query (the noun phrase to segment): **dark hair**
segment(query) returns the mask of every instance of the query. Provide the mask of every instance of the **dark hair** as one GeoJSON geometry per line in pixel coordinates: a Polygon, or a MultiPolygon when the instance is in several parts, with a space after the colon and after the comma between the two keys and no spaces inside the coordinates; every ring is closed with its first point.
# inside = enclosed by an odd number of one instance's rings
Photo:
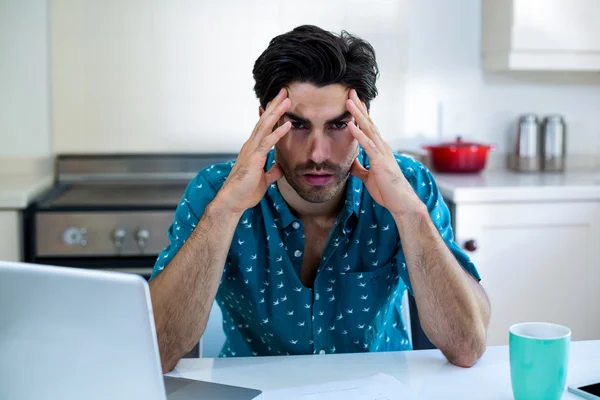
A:
{"type": "Polygon", "coordinates": [[[303,25],[272,39],[268,47],[256,61],[252,72],[255,82],[254,91],[264,109],[269,101],[273,99],[281,89],[293,82],[311,83],[318,87],[339,83],[356,90],[359,97],[369,108],[370,103],[377,95],[376,81],[379,72],[373,47],[367,42],[345,31],[337,35],[312,25],[303,25]]]}

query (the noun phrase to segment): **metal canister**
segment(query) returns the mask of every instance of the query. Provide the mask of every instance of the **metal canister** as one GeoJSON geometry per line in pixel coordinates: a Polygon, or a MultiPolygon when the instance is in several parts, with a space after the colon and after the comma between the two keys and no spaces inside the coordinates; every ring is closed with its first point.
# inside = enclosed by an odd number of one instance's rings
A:
{"type": "Polygon", "coordinates": [[[516,171],[531,172],[540,171],[541,167],[542,159],[541,155],[540,126],[537,116],[533,114],[526,114],[519,118],[518,128],[514,140],[514,146],[513,150],[509,155],[508,164],[509,168],[516,171]]]}
{"type": "Polygon", "coordinates": [[[549,172],[562,172],[565,170],[566,160],[566,125],[562,116],[558,115],[548,115],[544,120],[542,124],[542,170],[549,172]]]}

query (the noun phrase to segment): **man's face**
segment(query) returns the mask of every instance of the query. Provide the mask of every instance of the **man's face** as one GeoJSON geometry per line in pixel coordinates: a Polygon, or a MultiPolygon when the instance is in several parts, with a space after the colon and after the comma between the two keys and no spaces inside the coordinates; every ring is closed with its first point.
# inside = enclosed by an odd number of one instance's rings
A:
{"type": "Polygon", "coordinates": [[[358,153],[358,144],[350,132],[347,124],[353,119],[346,107],[349,89],[339,83],[319,88],[309,83],[293,83],[288,88],[288,96],[292,102],[288,111],[279,122],[279,126],[289,120],[292,124],[292,128],[275,146],[277,161],[280,165],[289,184],[304,200],[315,203],[322,203],[332,199],[344,186],[352,164],[358,153]]]}

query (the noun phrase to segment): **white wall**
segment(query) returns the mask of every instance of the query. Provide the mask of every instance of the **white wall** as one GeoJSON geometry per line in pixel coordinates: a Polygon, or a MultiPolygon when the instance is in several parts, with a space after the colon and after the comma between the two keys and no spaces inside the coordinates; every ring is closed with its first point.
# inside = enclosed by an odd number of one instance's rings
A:
{"type": "Polygon", "coordinates": [[[272,0],[169,1],[149,0],[108,1],[90,0],[52,0],[51,5],[53,108],[54,151],[59,152],[161,152],[238,151],[258,120],[258,102],[253,93],[252,68],[255,60],[266,47],[271,38],[300,24],[313,23],[335,32],[345,29],[369,40],[376,48],[381,64],[380,96],[375,114],[387,137],[400,136],[404,93],[405,43],[404,0],[310,0],[299,2],[272,0]]]}
{"type": "Polygon", "coordinates": [[[441,136],[447,139],[459,132],[474,139],[497,144],[499,152],[506,151],[506,136],[514,130],[514,123],[521,113],[532,112],[542,115],[549,113],[561,113],[565,115],[569,128],[568,135],[568,150],[572,155],[600,156],[600,121],[597,116],[600,109],[600,74],[558,74],[554,73],[502,74],[487,74],[482,71],[480,59],[481,21],[481,0],[411,0],[409,11],[409,35],[405,124],[406,137],[424,137],[426,141],[441,136]],[[438,106],[441,102],[443,119],[439,117],[438,106]]]}
{"type": "Polygon", "coordinates": [[[397,146],[452,137],[459,133],[468,138],[496,144],[498,153],[506,150],[507,138],[520,114],[527,112],[564,114],[569,125],[568,149],[571,154],[596,159],[600,153],[600,126],[595,114],[600,108],[600,74],[489,74],[482,71],[480,62],[481,18],[481,0],[312,0],[301,2],[270,0],[173,1],[145,0],[109,1],[88,0],[51,0],[53,110],[54,147],[56,152],[84,152],[237,151],[256,122],[258,104],[252,91],[253,82],[251,72],[254,61],[272,37],[302,23],[313,23],[334,31],[344,28],[365,38],[375,46],[381,70],[380,95],[373,105],[373,115],[385,137],[397,146]]]}
{"type": "Polygon", "coordinates": [[[50,155],[49,106],[48,47],[48,8],[45,0],[0,0],[0,157],[41,157],[50,155]]]}

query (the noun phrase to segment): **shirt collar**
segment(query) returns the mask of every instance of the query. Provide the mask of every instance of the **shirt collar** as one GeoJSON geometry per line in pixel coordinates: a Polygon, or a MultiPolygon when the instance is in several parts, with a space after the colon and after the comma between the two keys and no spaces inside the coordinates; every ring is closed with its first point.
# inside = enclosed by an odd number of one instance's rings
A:
{"type": "MultiPolygon", "coordinates": [[[[348,178],[346,189],[345,205],[340,216],[345,226],[346,226],[351,215],[359,216],[363,189],[363,184],[361,180],[351,174],[348,178]]],[[[276,183],[272,183],[267,191],[267,195],[272,199],[272,206],[275,218],[275,223],[280,230],[286,228],[299,219],[293,215],[278,188],[276,183]]],[[[273,149],[268,153],[264,171],[267,171],[275,162],[274,151],[273,149]]],[[[364,165],[365,155],[362,147],[360,147],[358,158],[362,165],[364,165]]]]}
{"type": "MultiPolygon", "coordinates": [[[[358,178],[352,175],[349,176],[348,182],[346,200],[348,202],[347,205],[356,216],[359,216],[360,212],[361,202],[363,189],[363,185],[362,181],[358,178]]],[[[363,147],[359,147],[359,152],[358,159],[360,163],[364,166],[365,162],[365,154],[362,148],[363,147]]]]}
{"type": "MultiPolygon", "coordinates": [[[[351,215],[355,215],[358,219],[360,215],[360,210],[362,202],[362,194],[364,186],[361,180],[355,176],[349,175],[347,183],[345,204],[343,218],[344,226],[344,232],[345,232],[352,228],[349,223],[351,215]]],[[[361,164],[364,165],[365,158],[363,149],[359,147],[359,153],[358,158],[361,164]]]]}

